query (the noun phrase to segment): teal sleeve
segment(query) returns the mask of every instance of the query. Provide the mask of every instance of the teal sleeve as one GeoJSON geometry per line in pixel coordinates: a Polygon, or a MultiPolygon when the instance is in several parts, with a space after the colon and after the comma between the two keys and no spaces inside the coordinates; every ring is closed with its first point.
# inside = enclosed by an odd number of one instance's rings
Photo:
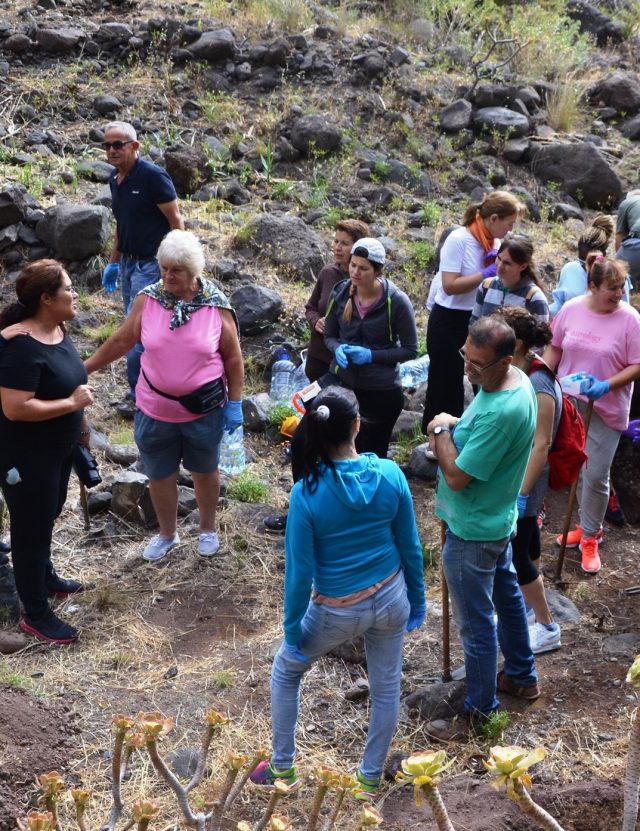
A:
{"type": "Polygon", "coordinates": [[[407,594],[410,603],[415,604],[425,603],[424,572],[422,549],[415,520],[412,497],[403,473],[398,470],[400,490],[398,509],[392,524],[394,538],[399,551],[407,586],[407,594]]]}
{"type": "Polygon", "coordinates": [[[284,622],[285,641],[293,646],[299,642],[301,635],[300,623],[309,604],[314,570],[314,537],[312,521],[302,491],[301,481],[292,488],[285,538],[284,622]]]}

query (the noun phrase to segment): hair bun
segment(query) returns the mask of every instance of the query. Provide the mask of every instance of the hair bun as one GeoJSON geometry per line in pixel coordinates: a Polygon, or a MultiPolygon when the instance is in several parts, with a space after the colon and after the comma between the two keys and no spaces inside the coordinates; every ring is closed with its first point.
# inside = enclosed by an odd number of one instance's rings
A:
{"type": "Polygon", "coordinates": [[[322,404],[316,410],[317,417],[322,421],[328,420],[330,416],[330,410],[326,405],[322,404]]]}

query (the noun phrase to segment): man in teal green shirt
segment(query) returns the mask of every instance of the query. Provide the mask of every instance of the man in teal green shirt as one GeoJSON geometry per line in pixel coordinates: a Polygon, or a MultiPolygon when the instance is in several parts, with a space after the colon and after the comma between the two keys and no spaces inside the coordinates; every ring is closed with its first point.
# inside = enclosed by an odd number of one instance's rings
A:
{"type": "Polygon", "coordinates": [[[435,513],[446,523],[446,540],[443,552],[443,567],[465,654],[467,685],[465,711],[470,717],[482,718],[499,708],[496,690],[531,700],[540,696],[529,638],[525,607],[511,560],[511,537],[517,523],[517,500],[533,443],[537,412],[535,395],[527,376],[512,365],[515,342],[514,331],[499,317],[487,316],[473,324],[461,353],[469,381],[481,387],[473,402],[459,419],[442,412],[428,424],[429,441],[439,463],[435,513]],[[505,657],[504,671],[497,677],[498,643],[505,657]]]}

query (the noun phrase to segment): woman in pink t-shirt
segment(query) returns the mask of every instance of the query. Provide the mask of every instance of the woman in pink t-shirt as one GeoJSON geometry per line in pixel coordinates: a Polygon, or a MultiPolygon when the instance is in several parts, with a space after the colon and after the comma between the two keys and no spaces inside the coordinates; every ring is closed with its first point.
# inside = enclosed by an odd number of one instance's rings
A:
{"type": "Polygon", "coordinates": [[[206,557],[214,555],[220,549],[215,521],[220,485],[218,466],[220,444],[224,430],[231,431],[242,424],[243,363],[234,314],[226,297],[213,283],[202,277],[205,261],[202,246],[192,233],[173,229],[163,240],[158,250],[161,280],[138,293],[125,323],[84,363],[88,372],[93,372],[125,354],[138,341],[145,347],[136,392],[135,437],[149,481],[150,496],[159,522],[159,533],[146,545],[142,557],[149,561],[158,561],[180,542],[177,530],[178,487],[177,476],[181,461],[191,473],[200,516],[199,554],[206,557]]]}
{"type": "Polygon", "coordinates": [[[640,314],[623,300],[626,277],[624,263],[593,252],[586,259],[589,293],[567,302],[553,320],[553,341],[544,353],[544,359],[561,377],[577,372],[588,372],[588,380],[584,382],[578,406],[584,412],[587,399],[595,402],[586,447],[590,459],[581,474],[578,495],[580,510],[580,523],[568,536],[567,547],[580,547],[582,568],[585,573],[597,573],[601,566],[598,545],[603,536],[602,523],[608,503],[610,467],[622,432],[627,428],[634,380],[640,376],[640,314]]]}

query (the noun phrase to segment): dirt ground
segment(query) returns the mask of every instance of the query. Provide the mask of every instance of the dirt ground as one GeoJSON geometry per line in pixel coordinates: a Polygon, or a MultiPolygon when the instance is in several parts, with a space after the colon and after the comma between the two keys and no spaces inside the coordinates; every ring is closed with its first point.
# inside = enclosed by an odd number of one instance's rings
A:
{"type": "MultiPolygon", "coordinates": [[[[55,559],[63,573],[94,582],[94,589],[62,604],[59,611],[82,629],[81,641],[71,648],[53,649],[34,643],[17,655],[0,658],[0,830],[12,827],[14,818],[35,805],[34,775],[58,768],[71,784],[84,784],[95,792],[91,827],[99,827],[110,807],[110,724],[113,713],[159,710],[176,721],[163,753],[198,746],[202,714],[213,703],[232,717],[221,744],[247,753],[269,745],[269,660],[280,634],[283,563],[283,537],[263,533],[260,520],[270,508],[226,500],[220,519],[222,554],[208,562],[194,555],[194,529],[181,528],[183,544],[161,563],[150,566],[139,557],[145,533],[108,514],[93,518],[91,532],[85,533],[74,493],[57,529],[55,559]]],[[[623,591],[638,583],[639,529],[607,528],[602,573],[586,579],[574,552],[568,552],[561,589],[583,614],[579,623],[563,625],[561,650],[537,658],[543,696],[531,705],[504,697],[511,720],[503,738],[504,743],[546,747],[548,759],[534,770],[534,796],[570,831],[607,831],[620,823],[627,733],[636,702],[623,681],[628,665],[639,650],[638,596],[623,591]],[[629,634],[622,643],[605,648],[609,636],[629,634]]],[[[348,770],[356,765],[366,734],[368,701],[346,701],[343,693],[366,673],[362,665],[330,656],[311,668],[303,688],[298,746],[301,772],[306,775],[316,763],[329,764],[348,770]]],[[[477,741],[447,746],[456,761],[442,791],[456,830],[535,828],[505,796],[490,789],[480,761],[489,745],[477,741]]],[[[441,608],[437,568],[427,569],[430,608],[426,626],[406,639],[403,697],[441,678],[441,608]]],[[[436,828],[427,807],[416,808],[409,789],[383,792],[384,827],[397,831],[436,828]]],[[[164,785],[158,783],[147,761],[136,759],[126,786],[128,802],[144,793],[162,805],[162,820],[175,823],[176,811],[164,785]]],[[[263,437],[249,438],[260,476],[272,484],[272,504],[285,505],[288,471],[263,437]]],[[[432,486],[413,480],[412,486],[423,545],[437,555],[439,530],[432,513],[432,486]]],[[[393,750],[408,753],[433,747],[419,719],[404,710],[393,750]]],[[[555,560],[554,536],[562,523],[567,494],[549,497],[543,536],[545,564],[552,573],[555,560]]],[[[255,816],[261,798],[245,798],[234,805],[226,827],[255,816]]],[[[312,789],[285,807],[296,827],[303,828],[312,789]]],[[[220,772],[220,762],[212,753],[212,778],[201,787],[205,794],[220,772]]],[[[461,666],[461,651],[453,628],[452,659],[454,668],[461,666]]],[[[347,818],[356,817],[356,807],[348,807],[347,818]]]]}

